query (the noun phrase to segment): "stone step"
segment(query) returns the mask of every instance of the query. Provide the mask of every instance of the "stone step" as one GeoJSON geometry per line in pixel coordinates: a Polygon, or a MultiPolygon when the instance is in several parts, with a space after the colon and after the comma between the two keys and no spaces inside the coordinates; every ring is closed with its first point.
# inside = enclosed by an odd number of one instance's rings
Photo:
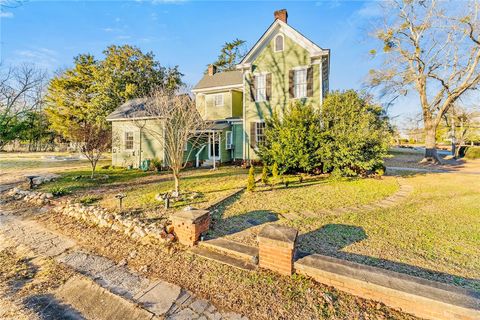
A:
{"type": "Polygon", "coordinates": [[[199,242],[200,247],[216,251],[232,257],[242,259],[250,263],[254,264],[258,264],[258,253],[259,251],[257,247],[248,246],[241,243],[224,238],[217,238],[213,239],[199,242]]]}
{"type": "Polygon", "coordinates": [[[195,247],[191,249],[192,254],[193,253],[204,258],[224,264],[240,269],[244,270],[251,271],[256,269],[256,265],[245,261],[245,260],[226,255],[215,251],[199,247],[195,247]]]}

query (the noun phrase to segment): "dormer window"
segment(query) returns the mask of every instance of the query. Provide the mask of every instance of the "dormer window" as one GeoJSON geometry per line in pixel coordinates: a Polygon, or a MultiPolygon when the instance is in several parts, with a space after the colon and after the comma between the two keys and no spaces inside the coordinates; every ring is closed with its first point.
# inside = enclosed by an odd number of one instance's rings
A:
{"type": "Polygon", "coordinates": [[[279,52],[284,50],[284,39],[283,35],[280,34],[275,37],[275,43],[274,41],[275,47],[275,52],[279,52]]]}

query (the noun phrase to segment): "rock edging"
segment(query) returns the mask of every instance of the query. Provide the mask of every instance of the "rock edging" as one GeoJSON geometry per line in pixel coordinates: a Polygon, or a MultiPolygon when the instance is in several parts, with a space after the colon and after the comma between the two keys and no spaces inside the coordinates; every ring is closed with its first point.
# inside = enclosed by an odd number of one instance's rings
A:
{"type": "Polygon", "coordinates": [[[167,222],[163,223],[158,222],[150,223],[143,222],[136,218],[129,217],[125,217],[119,214],[110,212],[106,209],[96,206],[86,206],[79,203],[67,202],[57,202],[54,211],[74,218],[92,225],[113,230],[122,233],[135,240],[146,241],[153,239],[162,242],[173,242],[176,238],[173,231],[173,225],[167,222]]]}

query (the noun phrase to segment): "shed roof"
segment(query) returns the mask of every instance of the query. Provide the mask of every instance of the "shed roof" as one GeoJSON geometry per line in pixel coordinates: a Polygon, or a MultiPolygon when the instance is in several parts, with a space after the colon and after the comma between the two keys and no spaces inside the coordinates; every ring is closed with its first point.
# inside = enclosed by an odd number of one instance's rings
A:
{"type": "Polygon", "coordinates": [[[136,118],[146,117],[145,105],[149,98],[138,98],[127,101],[107,116],[106,120],[111,121],[136,118]]]}

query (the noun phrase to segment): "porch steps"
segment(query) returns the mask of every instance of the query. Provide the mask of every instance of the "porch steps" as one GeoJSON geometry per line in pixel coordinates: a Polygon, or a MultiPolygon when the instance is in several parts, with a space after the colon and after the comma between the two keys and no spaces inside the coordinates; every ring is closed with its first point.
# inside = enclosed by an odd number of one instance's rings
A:
{"type": "Polygon", "coordinates": [[[244,260],[249,263],[256,264],[258,263],[258,255],[259,251],[257,247],[248,246],[241,243],[224,238],[218,238],[209,240],[206,241],[202,241],[198,243],[200,247],[221,253],[225,255],[244,260]]]}
{"type": "Polygon", "coordinates": [[[244,260],[223,254],[216,251],[199,247],[195,247],[191,249],[191,252],[201,257],[214,261],[227,265],[243,270],[251,271],[256,269],[256,265],[255,265],[244,260]]]}

